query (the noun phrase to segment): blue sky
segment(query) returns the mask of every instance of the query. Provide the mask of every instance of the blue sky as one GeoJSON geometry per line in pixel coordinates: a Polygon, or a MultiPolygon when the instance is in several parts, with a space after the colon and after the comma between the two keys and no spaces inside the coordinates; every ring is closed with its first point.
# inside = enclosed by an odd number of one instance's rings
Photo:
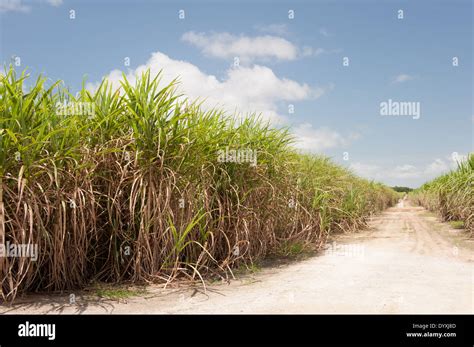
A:
{"type": "Polygon", "coordinates": [[[276,126],[290,126],[298,140],[297,145],[301,150],[325,154],[363,176],[389,184],[415,187],[453,167],[453,152],[462,156],[472,151],[473,112],[472,107],[472,0],[434,1],[225,1],[105,1],[40,0],[34,1],[0,0],[0,61],[8,64],[13,56],[21,58],[20,70],[27,69],[34,75],[43,73],[53,80],[61,79],[74,90],[78,89],[85,77],[90,89],[105,75],[116,81],[121,70],[131,78],[146,67],[154,71],[164,68],[165,80],[180,75],[183,90],[193,98],[208,97],[207,106],[218,104],[230,111],[260,112],[276,126]],[[419,103],[421,110],[419,120],[411,116],[381,116],[379,103],[390,100],[419,103]],[[185,10],[185,19],[179,19],[179,10],[185,10]],[[343,66],[343,57],[349,57],[349,66],[343,66]],[[452,64],[453,57],[458,57],[458,67],[452,64]],[[294,19],[288,18],[289,10],[294,10],[294,19]],[[294,105],[294,114],[289,113],[288,105],[294,105]],[[126,57],[130,58],[130,66],[123,65],[126,57]],[[70,10],[75,10],[75,19],[70,19],[70,10]],[[397,19],[400,8],[405,18],[397,19]],[[234,58],[239,57],[239,66],[234,66],[234,58]]]}

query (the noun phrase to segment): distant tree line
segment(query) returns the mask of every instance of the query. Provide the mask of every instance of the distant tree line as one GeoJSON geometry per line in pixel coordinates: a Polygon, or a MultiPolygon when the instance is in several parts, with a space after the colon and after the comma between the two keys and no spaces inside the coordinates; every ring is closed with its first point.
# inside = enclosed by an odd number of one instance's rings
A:
{"type": "Polygon", "coordinates": [[[405,192],[407,193],[412,191],[414,189],[407,187],[393,186],[395,187],[390,187],[394,190],[398,192],[405,192]]]}

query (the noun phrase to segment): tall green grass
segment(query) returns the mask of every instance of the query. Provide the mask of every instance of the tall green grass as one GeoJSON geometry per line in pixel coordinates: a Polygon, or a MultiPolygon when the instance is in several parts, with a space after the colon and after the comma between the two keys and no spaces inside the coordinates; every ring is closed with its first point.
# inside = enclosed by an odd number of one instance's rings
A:
{"type": "Polygon", "coordinates": [[[470,154],[466,161],[462,161],[458,163],[458,168],[431,181],[426,183],[416,190],[410,193],[411,200],[418,204],[423,206],[432,211],[436,211],[446,221],[463,221],[466,229],[472,234],[474,231],[474,193],[473,189],[474,175],[474,154],[470,154]]]}
{"type": "Polygon", "coordinates": [[[241,120],[218,109],[204,110],[198,104],[189,102],[176,93],[176,82],[161,87],[160,75],[153,77],[147,72],[133,85],[124,78],[117,92],[105,79],[94,93],[83,89],[73,97],[60,82],[47,87],[44,76],[32,82],[25,73],[19,77],[11,67],[0,76],[0,242],[38,244],[40,252],[36,263],[28,258],[0,258],[1,297],[5,300],[13,299],[18,293],[31,290],[63,290],[83,287],[93,280],[113,282],[124,281],[171,281],[178,277],[201,279],[210,274],[223,277],[232,276],[232,268],[248,265],[272,253],[279,254],[291,244],[316,249],[322,246],[329,233],[353,230],[362,226],[370,215],[393,204],[397,194],[387,187],[361,179],[325,158],[299,154],[292,147],[293,139],[287,130],[273,128],[254,115],[241,120]],[[218,151],[227,148],[233,150],[256,150],[257,164],[218,161],[218,151]],[[58,103],[86,104],[93,107],[94,113],[85,115],[75,109],[65,114],[58,112],[58,103]]]}

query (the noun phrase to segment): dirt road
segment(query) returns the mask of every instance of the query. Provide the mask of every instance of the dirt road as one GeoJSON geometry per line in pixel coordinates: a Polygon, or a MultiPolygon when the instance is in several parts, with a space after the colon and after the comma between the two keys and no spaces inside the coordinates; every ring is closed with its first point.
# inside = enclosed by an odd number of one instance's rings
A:
{"type": "Polygon", "coordinates": [[[201,287],[166,289],[149,287],[146,293],[124,300],[86,299],[78,293],[75,304],[69,304],[69,296],[41,296],[24,298],[11,307],[0,307],[0,312],[21,313],[252,313],[474,313],[473,296],[474,281],[473,272],[473,243],[460,231],[451,229],[448,224],[438,222],[436,217],[419,207],[411,206],[402,200],[398,205],[371,220],[368,229],[358,233],[338,236],[321,254],[302,261],[277,267],[265,268],[252,275],[247,275],[230,283],[221,283],[209,285],[205,294],[201,287]]]}

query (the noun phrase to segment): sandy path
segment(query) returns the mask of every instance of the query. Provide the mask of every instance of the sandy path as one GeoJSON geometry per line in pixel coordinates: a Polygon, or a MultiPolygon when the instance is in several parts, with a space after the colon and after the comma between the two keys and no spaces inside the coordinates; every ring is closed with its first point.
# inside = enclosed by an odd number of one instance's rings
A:
{"type": "Polygon", "coordinates": [[[211,285],[205,294],[201,287],[163,290],[157,287],[149,287],[146,294],[122,301],[85,299],[78,294],[75,305],[68,304],[69,296],[40,296],[23,299],[11,307],[0,307],[0,312],[21,313],[248,313],[474,313],[473,242],[466,239],[465,235],[450,228],[448,224],[439,222],[422,208],[411,206],[402,200],[398,205],[377,216],[369,223],[370,227],[363,232],[338,236],[321,255],[288,265],[264,269],[255,274],[231,282],[211,285]]]}

